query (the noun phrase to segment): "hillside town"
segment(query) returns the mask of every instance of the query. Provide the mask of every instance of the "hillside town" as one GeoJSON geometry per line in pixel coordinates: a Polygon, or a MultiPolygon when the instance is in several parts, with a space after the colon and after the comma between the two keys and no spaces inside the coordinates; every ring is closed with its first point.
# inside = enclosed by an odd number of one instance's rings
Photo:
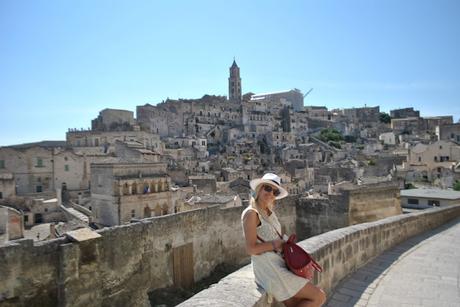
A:
{"type": "Polygon", "coordinates": [[[0,242],[22,238],[42,241],[64,236],[67,232],[83,228],[92,230],[135,222],[147,218],[178,214],[186,211],[216,206],[226,208],[242,206],[250,196],[249,181],[268,171],[279,174],[289,193],[313,200],[318,199],[326,200],[349,191],[364,191],[371,187],[391,187],[400,203],[391,204],[392,208],[375,208],[375,212],[362,221],[358,216],[351,224],[401,213],[401,205],[404,210],[416,210],[445,205],[460,198],[460,154],[460,122],[455,123],[452,115],[425,117],[411,107],[382,112],[379,106],[339,109],[308,105],[308,96],[313,89],[303,93],[300,89],[262,93],[243,92],[239,65],[234,61],[229,69],[228,96],[205,95],[198,99],[168,99],[152,104],[138,105],[135,111],[104,108],[87,129],[69,128],[65,139],[0,147],[0,242]]]}

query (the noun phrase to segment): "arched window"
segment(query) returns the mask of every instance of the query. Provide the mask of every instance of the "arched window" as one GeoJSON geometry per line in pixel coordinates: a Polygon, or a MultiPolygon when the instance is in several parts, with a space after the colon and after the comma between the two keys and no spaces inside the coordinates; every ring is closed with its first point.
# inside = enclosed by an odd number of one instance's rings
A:
{"type": "Polygon", "coordinates": [[[129,187],[128,183],[125,183],[123,186],[123,195],[127,195],[131,194],[129,192],[129,187]]]}
{"type": "Polygon", "coordinates": [[[168,214],[168,207],[166,203],[164,205],[163,203],[162,210],[162,215],[164,215],[168,214]]]}
{"type": "Polygon", "coordinates": [[[151,210],[147,205],[144,209],[144,218],[152,217],[151,216],[151,210]]]}
{"type": "Polygon", "coordinates": [[[155,216],[160,216],[162,212],[162,210],[160,206],[160,205],[157,204],[155,207],[154,212],[155,212],[155,216]]]}
{"type": "Polygon", "coordinates": [[[137,184],[136,182],[133,182],[132,187],[132,194],[134,195],[138,193],[137,184]]]}

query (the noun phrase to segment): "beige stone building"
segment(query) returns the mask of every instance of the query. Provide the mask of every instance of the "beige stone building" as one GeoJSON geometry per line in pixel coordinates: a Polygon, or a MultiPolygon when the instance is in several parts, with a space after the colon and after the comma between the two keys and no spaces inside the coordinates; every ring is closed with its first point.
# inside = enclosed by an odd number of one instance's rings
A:
{"type": "Polygon", "coordinates": [[[441,207],[453,205],[460,204],[460,192],[451,190],[439,189],[431,188],[429,189],[413,189],[401,190],[400,195],[401,205],[404,207],[416,209],[423,209],[433,207],[441,207]]]}
{"type": "Polygon", "coordinates": [[[438,140],[448,140],[453,141],[460,144],[460,123],[455,123],[457,124],[453,124],[441,125],[436,127],[436,135],[438,136],[438,140]]]}
{"type": "Polygon", "coordinates": [[[460,146],[450,141],[438,141],[428,145],[420,143],[410,148],[409,151],[408,162],[404,166],[405,169],[419,172],[424,179],[428,180],[432,180],[436,178],[441,178],[444,170],[452,170],[456,163],[460,161],[460,146]]]}
{"type": "Polygon", "coordinates": [[[104,226],[109,226],[127,223],[133,219],[138,219],[174,213],[174,205],[170,188],[171,182],[169,177],[166,173],[166,164],[162,163],[105,163],[103,164],[92,164],[91,169],[91,205],[94,216],[94,222],[104,226]]]}
{"type": "Polygon", "coordinates": [[[157,151],[161,153],[164,147],[160,139],[159,135],[143,131],[107,131],[83,130],[68,129],[70,130],[66,133],[67,145],[73,147],[88,147],[99,148],[102,152],[107,153],[113,152],[115,143],[118,141],[125,142],[138,142],[145,148],[157,151]]]}
{"type": "Polygon", "coordinates": [[[0,200],[3,199],[13,197],[16,195],[15,187],[15,183],[13,173],[0,169],[0,200]]]}
{"type": "Polygon", "coordinates": [[[242,98],[242,89],[240,73],[240,69],[236,63],[235,59],[229,69],[229,75],[230,75],[228,80],[229,84],[229,100],[235,102],[241,102],[242,98]]]}
{"type": "Polygon", "coordinates": [[[18,239],[23,238],[24,234],[24,223],[22,215],[20,211],[13,208],[0,205],[0,246],[4,242],[11,240],[15,240],[18,239]]]}
{"type": "Polygon", "coordinates": [[[9,191],[5,194],[10,196],[13,190],[19,195],[25,195],[33,193],[54,193],[57,188],[65,188],[68,190],[85,190],[90,188],[90,167],[91,163],[100,163],[110,159],[109,153],[104,153],[102,148],[76,147],[72,148],[65,146],[66,142],[41,142],[39,143],[19,145],[0,148],[0,166],[4,166],[0,171],[6,172],[12,174],[14,181],[3,179],[4,187],[9,191]]]}
{"type": "Polygon", "coordinates": [[[3,147],[0,148],[0,164],[4,170],[13,174],[15,180],[16,194],[23,195],[33,193],[54,192],[55,188],[54,179],[54,149],[65,147],[65,142],[59,141],[45,141],[41,142],[3,147]]]}
{"type": "Polygon", "coordinates": [[[405,132],[406,133],[417,133],[423,126],[423,121],[421,118],[417,117],[411,117],[407,118],[395,118],[391,119],[391,128],[397,134],[405,132]]]}
{"type": "Polygon", "coordinates": [[[379,139],[383,144],[390,145],[396,145],[396,137],[394,132],[386,132],[379,135],[379,139]]]}
{"type": "Polygon", "coordinates": [[[428,145],[420,143],[410,148],[409,153],[408,163],[412,166],[425,166],[431,169],[438,167],[445,167],[450,168],[453,163],[460,161],[460,146],[452,142],[448,141],[438,141],[428,145]]]}
{"type": "Polygon", "coordinates": [[[301,91],[297,89],[293,89],[291,90],[282,91],[276,92],[264,93],[256,94],[251,97],[251,101],[257,101],[264,100],[270,102],[271,108],[275,104],[279,104],[283,106],[287,106],[291,107],[295,111],[304,111],[304,99],[303,95],[301,91]]]}

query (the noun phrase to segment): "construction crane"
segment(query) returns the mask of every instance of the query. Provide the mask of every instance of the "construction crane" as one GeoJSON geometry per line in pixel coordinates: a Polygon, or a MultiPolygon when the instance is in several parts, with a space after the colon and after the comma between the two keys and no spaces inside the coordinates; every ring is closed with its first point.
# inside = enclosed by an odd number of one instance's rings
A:
{"type": "Polygon", "coordinates": [[[304,98],[308,95],[310,94],[313,89],[312,87],[307,93],[303,95],[303,99],[304,98]]]}

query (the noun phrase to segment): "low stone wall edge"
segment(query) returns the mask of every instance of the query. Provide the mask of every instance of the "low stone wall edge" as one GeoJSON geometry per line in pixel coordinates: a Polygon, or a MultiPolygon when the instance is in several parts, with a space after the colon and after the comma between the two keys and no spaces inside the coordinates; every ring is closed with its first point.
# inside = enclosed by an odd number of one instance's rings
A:
{"type": "MultiPolygon", "coordinates": [[[[460,216],[460,204],[448,207],[431,209],[420,212],[399,215],[372,222],[358,224],[338,229],[301,241],[299,245],[309,252],[324,267],[324,273],[316,274],[314,282],[324,289],[329,294],[341,280],[386,250],[412,237],[440,226],[460,216]]],[[[257,288],[255,283],[251,263],[224,278],[209,288],[202,291],[178,306],[182,307],[191,306],[213,306],[220,305],[243,306],[271,306],[267,302],[267,296],[263,290],[257,288]]]]}

